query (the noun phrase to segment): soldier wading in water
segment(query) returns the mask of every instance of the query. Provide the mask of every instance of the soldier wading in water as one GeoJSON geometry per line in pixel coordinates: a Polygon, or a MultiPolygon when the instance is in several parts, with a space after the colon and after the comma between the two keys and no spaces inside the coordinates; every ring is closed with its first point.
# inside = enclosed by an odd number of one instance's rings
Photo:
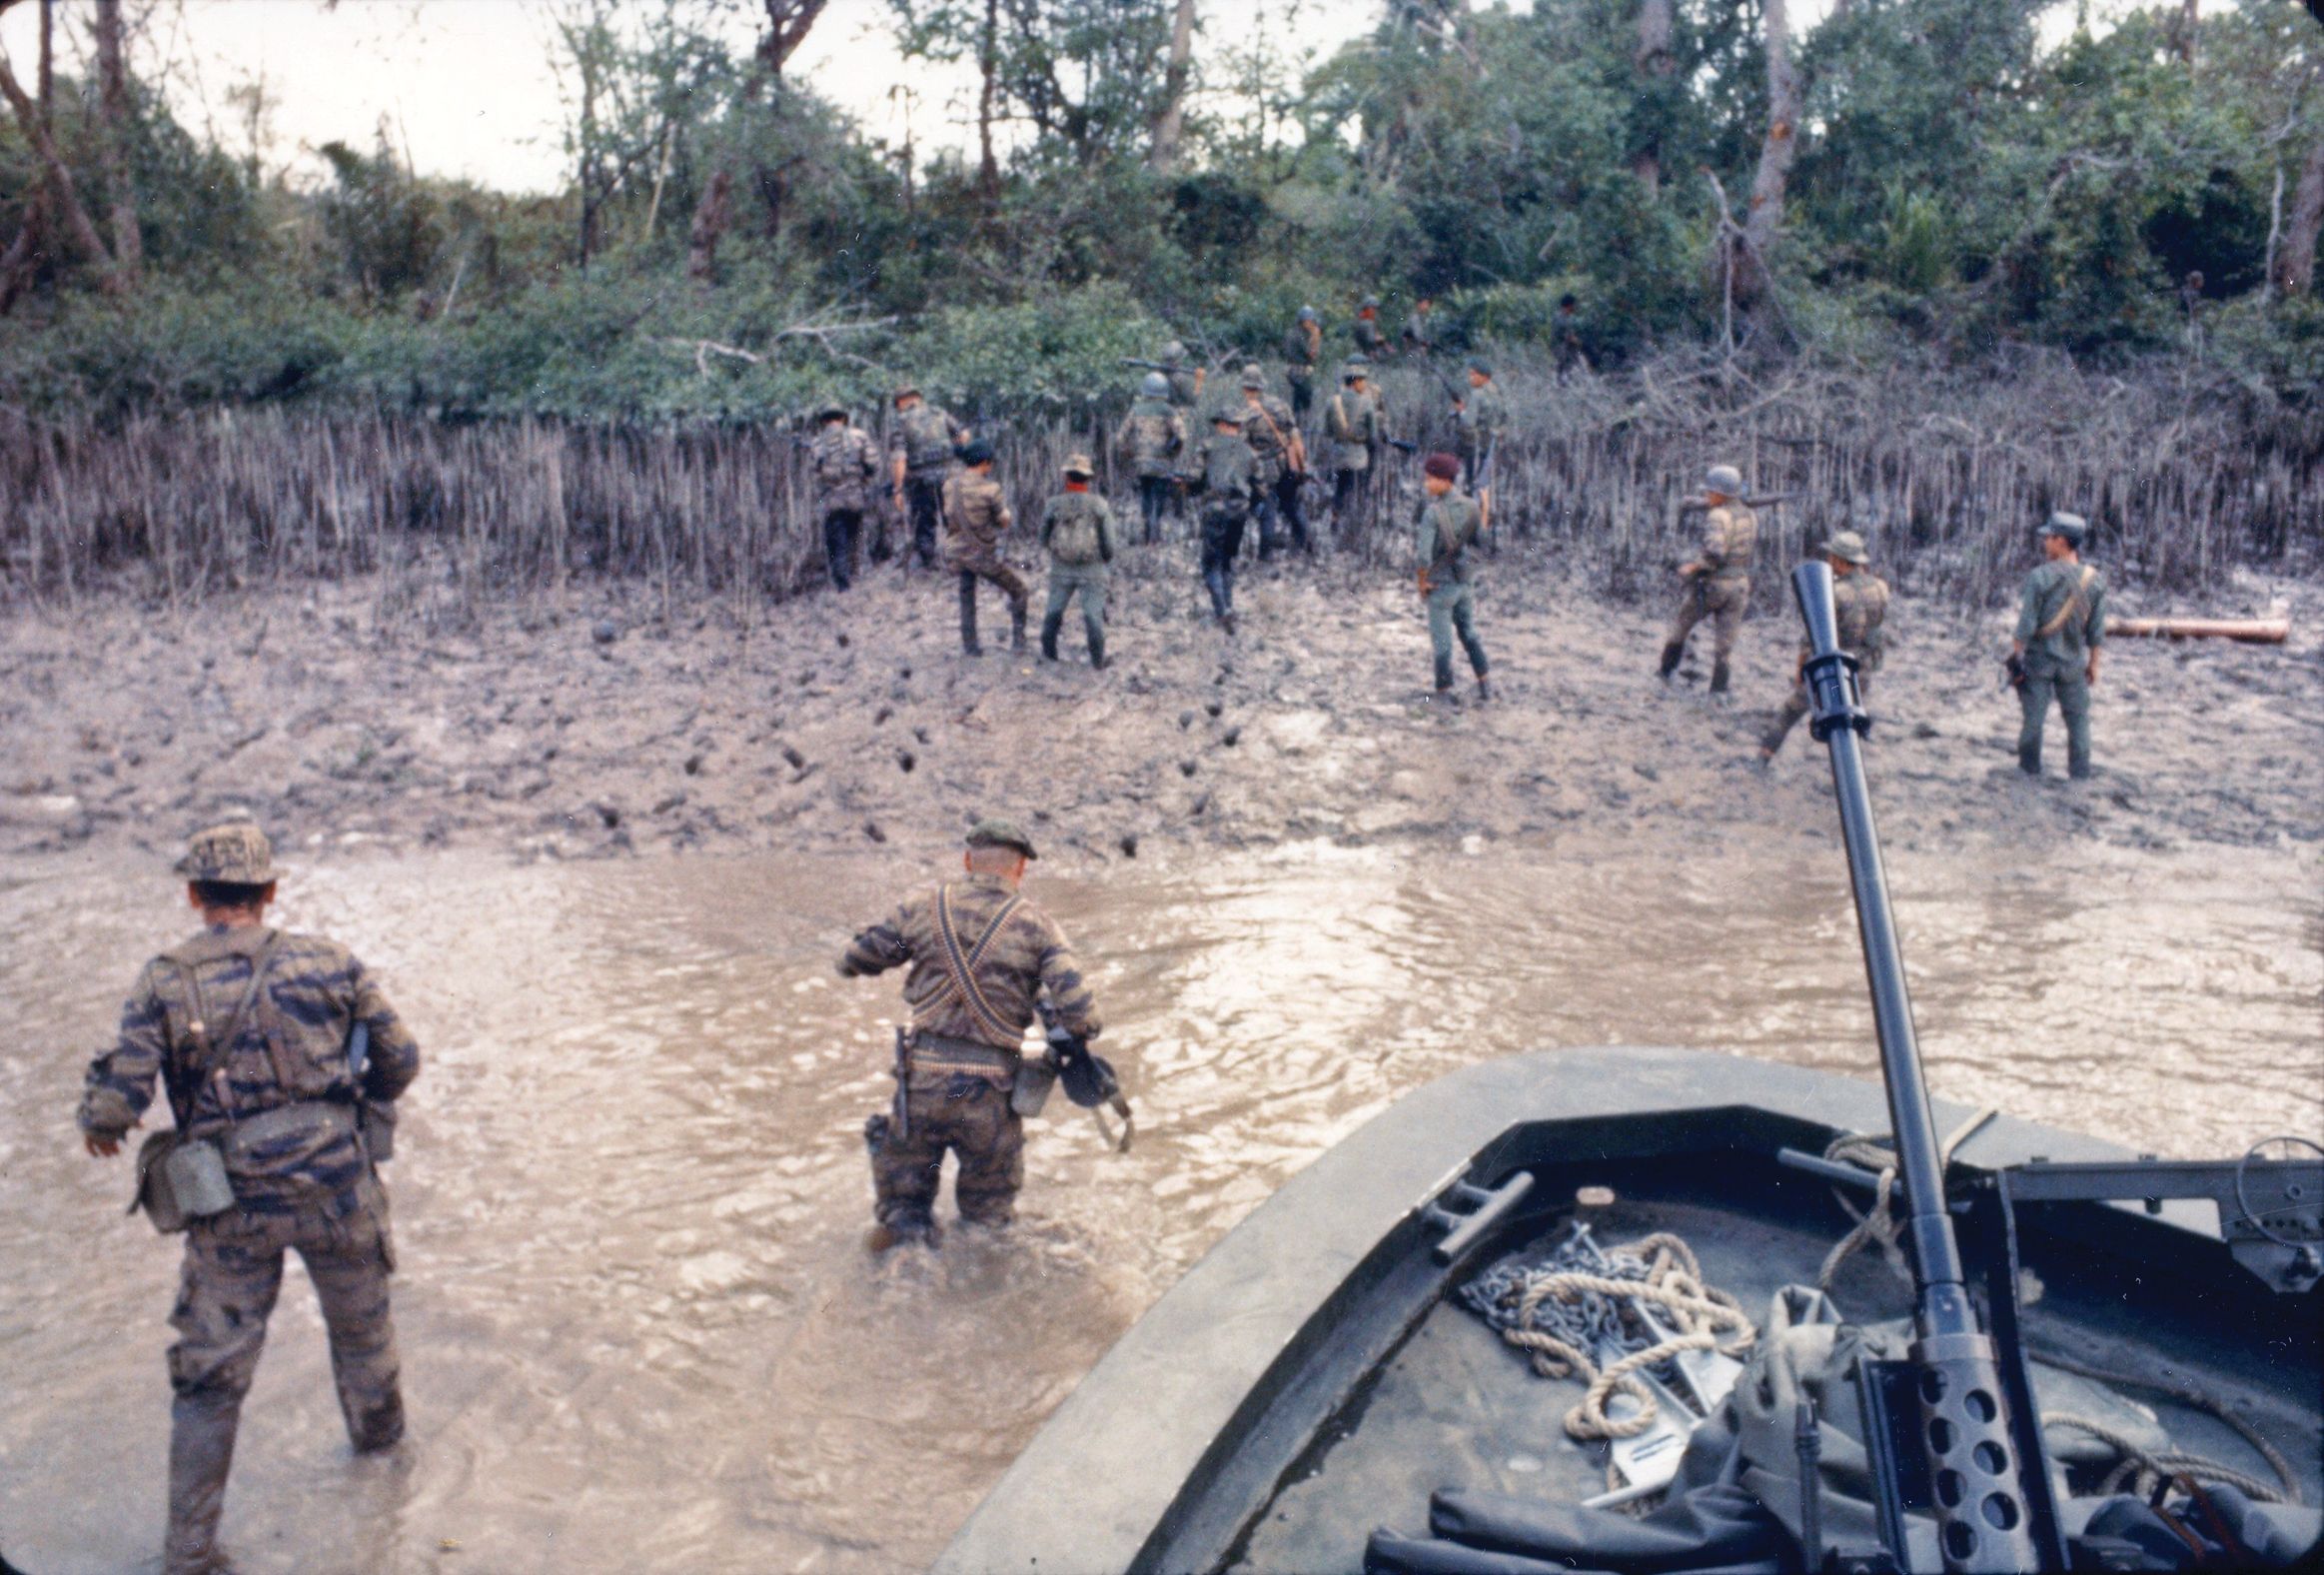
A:
{"type": "Polygon", "coordinates": [[[1010,1098],[1021,1062],[1020,1045],[1044,986],[1064,1028],[1083,1038],[1095,1038],[1102,1026],[1072,947],[1057,924],[1018,892],[1034,844],[1012,820],[985,818],[967,832],[964,875],[908,895],[890,916],[858,934],[837,962],[842,977],[867,976],[908,963],[903,992],[912,1023],[899,1031],[893,1108],[866,1121],[877,1220],[865,1243],[875,1253],[912,1240],[934,1245],[941,1236],[933,1216],[945,1152],[958,1156],[954,1195],[963,1221],[994,1227],[1008,1225],[1022,1180],[1022,1121],[1010,1098]]]}
{"type": "Polygon", "coordinates": [[[204,929],[145,965],[122,1012],[117,1046],[91,1063],[77,1119],[90,1155],[112,1157],[162,1085],[176,1130],[147,1137],[138,1155],[139,1201],[160,1230],[186,1234],[180,1287],[170,1321],[178,1336],[167,1355],[173,1391],[165,1575],[204,1575],[227,1568],[215,1547],[242,1404],[261,1356],[288,1249],[299,1252],[322,1309],[343,1419],[359,1454],[396,1445],[405,1427],[387,1281],[394,1267],[387,1200],[376,1166],[386,1155],[393,1105],[419,1072],[420,1051],[366,968],[341,944],[265,926],[276,878],[269,841],[257,826],[239,822],[199,832],[178,867],[204,929]]]}

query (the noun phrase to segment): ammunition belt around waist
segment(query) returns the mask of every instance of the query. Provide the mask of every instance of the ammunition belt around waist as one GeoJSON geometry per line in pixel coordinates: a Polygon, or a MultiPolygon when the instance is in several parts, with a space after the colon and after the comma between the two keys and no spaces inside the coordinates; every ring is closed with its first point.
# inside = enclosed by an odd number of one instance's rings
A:
{"type": "Polygon", "coordinates": [[[272,1143],[295,1136],[356,1135],[358,1131],[357,1112],[352,1104],[326,1100],[298,1100],[235,1121],[219,1144],[231,1172],[247,1173],[272,1143]]]}
{"type": "Polygon", "coordinates": [[[911,1042],[911,1064],[914,1071],[951,1071],[982,1075],[1001,1080],[1013,1079],[1021,1059],[1016,1049],[1004,1049],[981,1042],[915,1031],[911,1042]]]}

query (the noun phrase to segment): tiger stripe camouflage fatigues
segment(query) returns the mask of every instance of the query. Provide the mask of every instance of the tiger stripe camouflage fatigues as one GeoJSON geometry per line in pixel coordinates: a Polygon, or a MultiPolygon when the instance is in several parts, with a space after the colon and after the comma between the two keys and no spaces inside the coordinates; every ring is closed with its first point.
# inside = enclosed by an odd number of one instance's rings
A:
{"type": "Polygon", "coordinates": [[[956,446],[966,441],[969,431],[942,409],[924,402],[897,416],[889,431],[888,448],[891,461],[899,457],[905,462],[904,505],[909,517],[913,551],[924,567],[934,567],[937,554],[937,535],[942,510],[940,489],[951,467],[956,446]]]}
{"type": "Polygon", "coordinates": [[[386,1196],[348,1113],[358,1096],[384,1102],[400,1097],[419,1071],[419,1048],[361,962],[336,942],[253,927],[215,927],[145,966],[124,1008],[117,1045],[91,1063],[77,1117],[91,1136],[118,1139],[147,1110],[161,1081],[188,1137],[218,1141],[228,1156],[237,1205],[189,1227],[172,1324],[179,1337],[168,1352],[174,1399],[166,1569],[173,1575],[210,1569],[241,1406],[260,1359],[287,1249],[300,1252],[323,1310],[343,1415],[357,1449],[383,1448],[402,1435],[403,1414],[388,1292],[393,1255],[386,1196]],[[306,1102],[325,1118],[266,1143],[236,1143],[236,1126],[266,1112],[306,1102]],[[231,1030],[232,1039],[212,1053],[218,1070],[198,1087],[188,1086],[199,1047],[196,1028],[210,1035],[231,1030]],[[371,1045],[360,1090],[346,1061],[347,1039],[358,1020],[368,1024],[371,1045]],[[270,940],[264,979],[238,1022],[232,1017],[270,940]]]}
{"type": "MultiPolygon", "coordinates": [[[[1884,651],[1882,625],[1891,592],[1885,582],[1865,570],[1858,569],[1846,575],[1834,575],[1833,588],[1838,649],[1858,660],[1858,695],[1868,694],[1871,674],[1879,667],[1884,651]]],[[[1799,676],[1760,741],[1762,749],[1770,755],[1778,751],[1791,730],[1811,710],[1802,670],[1813,649],[1803,640],[1798,651],[1799,676]]]]}
{"type": "Polygon", "coordinates": [[[1665,644],[1682,649],[1693,629],[1708,618],[1715,626],[1715,661],[1725,663],[1732,653],[1749,597],[1749,567],[1756,536],[1756,518],[1749,509],[1737,505],[1708,509],[1697,559],[1706,567],[1686,584],[1665,644]]]}
{"type": "Polygon", "coordinates": [[[871,1126],[875,1213],[883,1224],[924,1224],[931,1218],[946,1150],[958,1156],[955,1196],[963,1218],[982,1223],[1006,1223],[1022,1180],[1022,1127],[1008,1100],[1022,1032],[1035,1018],[1034,1000],[1045,986],[1064,1026],[1084,1037],[1094,1037],[1102,1026],[1077,958],[1057,923],[1021,897],[972,966],[972,975],[985,1003],[1010,1036],[992,1033],[952,980],[938,923],[938,892],[947,892],[955,936],[964,952],[975,945],[1014,893],[997,876],[972,875],[914,892],[890,916],[857,934],[838,962],[843,976],[871,975],[908,963],[903,989],[915,1042],[906,1088],[904,1132],[877,1116],[871,1126]],[[945,1053],[947,1039],[1000,1052],[998,1067],[966,1052],[945,1053]]]}

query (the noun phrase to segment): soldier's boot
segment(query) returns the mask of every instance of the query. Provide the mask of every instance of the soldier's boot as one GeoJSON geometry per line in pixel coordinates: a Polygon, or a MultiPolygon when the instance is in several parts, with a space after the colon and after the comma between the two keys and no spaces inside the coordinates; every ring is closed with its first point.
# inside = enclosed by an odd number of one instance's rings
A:
{"type": "Polygon", "coordinates": [[[1488,703],[1492,698],[1492,693],[1488,678],[1483,673],[1476,676],[1476,697],[1479,704],[1488,703]]]}
{"type": "Polygon", "coordinates": [[[981,655],[977,629],[976,584],[974,575],[964,573],[959,576],[958,596],[960,633],[963,653],[969,656],[981,655]]]}
{"type": "Polygon", "coordinates": [[[1715,661],[1709,692],[1715,703],[1724,706],[1733,704],[1729,693],[1730,677],[1730,667],[1725,659],[1715,661]]]}
{"type": "Polygon", "coordinates": [[[1682,644],[1666,644],[1662,651],[1658,678],[1667,685],[1681,662],[1685,650],[1682,644]]]}
{"type": "Polygon", "coordinates": [[[874,1224],[865,1235],[864,1246],[869,1253],[878,1255],[902,1245],[918,1245],[933,1249],[941,1245],[941,1232],[932,1220],[924,1218],[903,1218],[874,1224]]]}
{"type": "Polygon", "coordinates": [[[1063,613],[1050,613],[1045,616],[1040,633],[1041,654],[1044,660],[1054,662],[1059,660],[1058,644],[1063,622],[1063,613]]]}
{"type": "Polygon", "coordinates": [[[1434,669],[1434,689],[1440,699],[1450,698],[1454,683],[1452,663],[1450,654],[1435,658],[1434,669]]]}
{"type": "Polygon", "coordinates": [[[1102,670],[1106,667],[1105,644],[1105,637],[1102,630],[1087,631],[1090,662],[1093,670],[1102,670]]]}
{"type": "Polygon", "coordinates": [[[173,1404],[168,1493],[169,1522],[165,1547],[164,1575],[212,1575],[226,1567],[215,1545],[234,1449],[242,1397],[211,1392],[178,1397],[173,1404]]]}
{"type": "Polygon", "coordinates": [[[1027,629],[1028,609],[1023,600],[1012,604],[1010,608],[1011,630],[1011,651],[1017,653],[1023,653],[1027,647],[1027,629]]]}

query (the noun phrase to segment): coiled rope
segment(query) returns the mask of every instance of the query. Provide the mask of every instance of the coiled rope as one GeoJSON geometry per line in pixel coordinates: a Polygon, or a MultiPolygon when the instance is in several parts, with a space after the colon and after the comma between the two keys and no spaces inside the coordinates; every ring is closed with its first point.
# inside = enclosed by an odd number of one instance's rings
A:
{"type": "MultiPolygon", "coordinates": [[[[1828,1253],[1818,1272],[1815,1288],[1828,1292],[1835,1274],[1848,1257],[1869,1242],[1878,1244],[1885,1262],[1904,1282],[1911,1283],[1910,1271],[1899,1246],[1901,1227],[1894,1215],[1892,1204],[1897,1162],[1889,1139],[1848,1133],[1833,1140],[1822,1154],[1827,1161],[1851,1164],[1876,1174],[1874,1203],[1869,1210],[1859,1210],[1848,1195],[1835,1187],[1832,1194],[1856,1224],[1828,1253]]],[[[1950,1165],[1955,1149],[1997,1115],[1995,1107],[1982,1107],[1943,1141],[1940,1154],[1940,1171],[1950,1165]]]]}
{"type": "Polygon", "coordinates": [[[1706,1285],[1692,1247],[1674,1233],[1660,1232],[1598,1255],[1599,1267],[1582,1267],[1579,1243],[1567,1242],[1545,1263],[1530,1267],[1500,1264],[1464,1290],[1465,1297],[1499,1329],[1507,1342],[1528,1352],[1537,1373],[1552,1378],[1580,1377],[1588,1387],[1562,1420],[1566,1433],[1577,1440],[1629,1438],[1649,1430],[1658,1416],[1654,1390],[1637,1375],[1688,1350],[1715,1350],[1739,1358],[1755,1343],[1756,1329],[1731,1293],[1706,1285]],[[1669,1332],[1667,1336],[1627,1334],[1619,1310],[1625,1300],[1653,1305],[1669,1332]],[[1606,1407],[1617,1391],[1639,1402],[1633,1414],[1616,1419],[1606,1407]],[[1613,1344],[1626,1348],[1626,1354],[1601,1368],[1590,1349],[1613,1344]]]}

